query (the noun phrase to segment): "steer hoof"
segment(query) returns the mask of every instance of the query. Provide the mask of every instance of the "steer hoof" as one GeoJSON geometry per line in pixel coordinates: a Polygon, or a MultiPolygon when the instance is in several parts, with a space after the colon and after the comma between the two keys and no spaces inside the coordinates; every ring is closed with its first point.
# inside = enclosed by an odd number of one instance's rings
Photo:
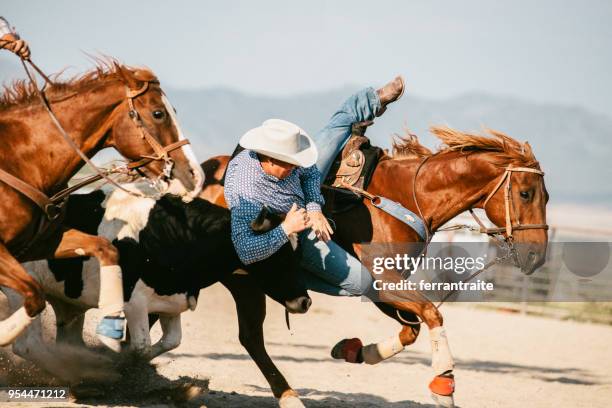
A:
{"type": "Polygon", "coordinates": [[[454,375],[451,373],[447,374],[441,375],[435,377],[429,385],[432,395],[431,393],[432,398],[436,403],[439,406],[447,408],[454,408],[454,400],[453,396],[455,388],[454,375]]]}
{"type": "Polygon", "coordinates": [[[299,398],[297,392],[292,389],[287,389],[289,390],[285,390],[279,399],[279,408],[304,408],[303,404],[299,398]]]}
{"type": "Polygon", "coordinates": [[[342,359],[347,362],[354,363],[361,363],[364,361],[360,358],[359,353],[363,346],[361,340],[357,338],[352,338],[350,339],[344,339],[339,342],[332,348],[331,353],[332,358],[337,359],[342,359]]]}

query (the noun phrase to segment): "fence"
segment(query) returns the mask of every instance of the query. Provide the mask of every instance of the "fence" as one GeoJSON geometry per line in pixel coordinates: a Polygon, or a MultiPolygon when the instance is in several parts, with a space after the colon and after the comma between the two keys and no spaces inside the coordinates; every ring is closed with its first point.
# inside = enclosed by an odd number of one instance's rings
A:
{"type": "MultiPolygon", "coordinates": [[[[546,263],[533,274],[528,276],[518,271],[515,267],[508,265],[495,266],[495,273],[484,272],[483,278],[494,283],[495,291],[487,298],[487,302],[478,303],[477,306],[510,312],[541,315],[561,319],[570,319],[608,324],[612,324],[612,302],[589,301],[588,298],[607,299],[612,292],[612,281],[591,281],[587,279],[577,279],[569,274],[562,273],[560,246],[549,246],[546,263]],[[585,301],[559,302],[546,301],[553,292],[557,295],[565,291],[580,296],[583,292],[585,301]],[[507,299],[518,299],[509,303],[507,299]],[[502,298],[507,301],[495,301],[502,298]]],[[[559,241],[566,242],[585,239],[606,242],[612,241],[612,229],[565,225],[550,225],[549,242],[559,241]]],[[[487,241],[487,237],[476,232],[462,231],[436,233],[435,241],[446,242],[487,241]]],[[[473,220],[467,215],[461,215],[450,223],[472,224],[473,220]]]]}

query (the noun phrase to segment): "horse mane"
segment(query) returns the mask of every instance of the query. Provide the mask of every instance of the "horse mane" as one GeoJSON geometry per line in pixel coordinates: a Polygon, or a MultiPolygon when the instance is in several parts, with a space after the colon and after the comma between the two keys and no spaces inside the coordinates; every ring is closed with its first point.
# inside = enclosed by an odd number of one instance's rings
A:
{"type": "Polygon", "coordinates": [[[395,134],[392,141],[392,157],[396,159],[423,158],[432,155],[432,151],[420,143],[417,136],[406,129],[404,136],[395,134]]]}
{"type": "Polygon", "coordinates": [[[538,162],[528,142],[522,143],[511,137],[499,131],[487,128],[483,129],[485,134],[477,134],[464,132],[444,126],[432,126],[429,131],[443,143],[435,153],[421,145],[416,135],[406,132],[406,136],[397,136],[393,141],[393,153],[392,158],[397,160],[409,158],[423,158],[436,154],[444,154],[458,151],[462,153],[489,152],[496,164],[504,166],[514,162],[526,167],[539,167],[538,162]]]}
{"type": "MultiPolygon", "coordinates": [[[[53,84],[49,85],[45,88],[45,96],[50,99],[60,98],[83,90],[100,81],[125,80],[127,76],[139,80],[145,79],[147,80],[157,78],[149,68],[134,67],[122,64],[116,59],[112,57],[102,56],[104,57],[91,57],[94,61],[95,65],[92,69],[69,78],[61,79],[62,71],[51,76],[53,84]]],[[[26,78],[14,80],[8,84],[3,84],[3,92],[0,93],[0,111],[22,105],[31,103],[38,99],[37,91],[33,84],[26,78]]]]}

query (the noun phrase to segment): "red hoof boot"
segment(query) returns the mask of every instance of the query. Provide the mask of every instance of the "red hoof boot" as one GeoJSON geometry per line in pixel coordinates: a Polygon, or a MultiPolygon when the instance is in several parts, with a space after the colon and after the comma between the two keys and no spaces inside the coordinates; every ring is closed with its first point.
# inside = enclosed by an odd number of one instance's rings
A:
{"type": "Polygon", "coordinates": [[[339,342],[332,348],[331,352],[331,356],[335,359],[342,359],[346,361],[352,363],[362,363],[363,361],[359,353],[363,346],[361,340],[357,338],[350,339],[344,339],[339,342]]]}
{"type": "Polygon", "coordinates": [[[432,397],[435,402],[439,406],[447,408],[454,408],[454,400],[453,396],[455,388],[455,383],[453,374],[444,374],[434,377],[434,378],[429,385],[430,390],[432,393],[432,397]]]}

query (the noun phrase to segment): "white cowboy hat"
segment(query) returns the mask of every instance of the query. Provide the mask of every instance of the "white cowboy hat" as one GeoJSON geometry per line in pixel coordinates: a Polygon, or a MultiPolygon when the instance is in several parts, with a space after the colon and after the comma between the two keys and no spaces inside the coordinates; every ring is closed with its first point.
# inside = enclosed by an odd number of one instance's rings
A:
{"type": "Polygon", "coordinates": [[[243,135],[239,143],[243,148],[251,150],[279,160],[288,163],[303,167],[309,167],[316,163],[318,156],[318,152],[313,140],[305,131],[298,126],[290,122],[279,119],[268,119],[260,126],[250,130],[243,135]]]}

